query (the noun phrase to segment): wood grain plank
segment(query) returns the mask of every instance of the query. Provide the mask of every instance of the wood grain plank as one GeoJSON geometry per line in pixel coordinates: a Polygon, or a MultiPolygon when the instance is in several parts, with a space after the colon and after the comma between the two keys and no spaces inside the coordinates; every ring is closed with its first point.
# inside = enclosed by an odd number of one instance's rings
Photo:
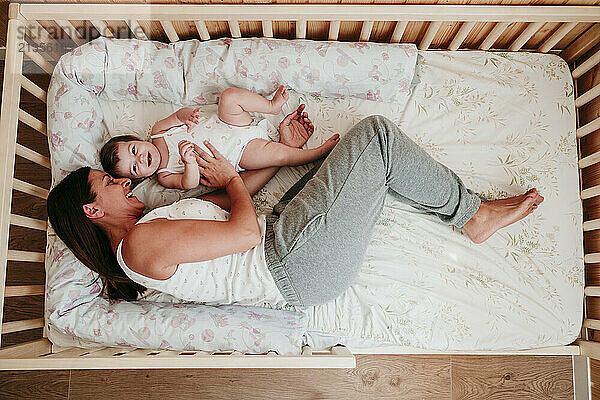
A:
{"type": "Polygon", "coordinates": [[[69,369],[59,371],[0,371],[0,392],[3,400],[43,399],[48,400],[60,399],[64,400],[69,398],[68,394],[70,373],[69,369]]]}
{"type": "Polygon", "coordinates": [[[452,372],[452,400],[483,399],[489,400],[498,399],[573,399],[572,366],[571,357],[517,356],[451,356],[452,372]]]}
{"type": "Polygon", "coordinates": [[[97,387],[102,386],[103,396],[107,398],[117,397],[143,399],[147,398],[210,399],[232,399],[242,398],[246,400],[272,398],[299,399],[428,399],[450,399],[450,363],[448,356],[363,355],[358,355],[356,369],[299,369],[290,371],[250,369],[241,371],[221,369],[176,371],[170,370],[129,370],[125,373],[118,371],[98,371],[72,370],[71,397],[78,399],[97,399],[97,387]]]}
{"type": "Polygon", "coordinates": [[[45,284],[45,271],[43,263],[35,263],[12,261],[8,261],[7,270],[6,285],[22,285],[45,284]]]}
{"type": "Polygon", "coordinates": [[[11,297],[5,298],[5,308],[2,322],[9,322],[43,317],[44,301],[44,296],[39,295],[37,296],[11,297]]]}
{"type": "Polygon", "coordinates": [[[37,328],[18,332],[6,333],[8,334],[2,334],[2,339],[1,346],[2,348],[31,341],[43,338],[43,328],[37,328]]]}

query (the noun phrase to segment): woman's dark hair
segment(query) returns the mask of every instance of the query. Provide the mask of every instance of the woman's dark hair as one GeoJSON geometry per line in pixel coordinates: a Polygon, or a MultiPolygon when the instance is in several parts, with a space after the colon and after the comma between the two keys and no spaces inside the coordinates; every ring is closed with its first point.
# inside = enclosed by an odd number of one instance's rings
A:
{"type": "Polygon", "coordinates": [[[130,135],[123,135],[114,137],[104,144],[100,152],[100,160],[103,167],[104,171],[111,175],[116,177],[121,175],[116,171],[116,165],[120,160],[117,153],[119,143],[122,143],[142,140],[136,136],[130,135]]]}
{"type": "Polygon", "coordinates": [[[116,299],[135,300],[138,294],[142,294],[147,288],[134,282],[126,276],[117,261],[108,236],[103,229],[92,222],[84,213],[83,206],[96,200],[96,195],[92,190],[89,180],[90,167],[81,167],[67,176],[48,194],[47,205],[48,217],[53,228],[56,233],[73,253],[77,259],[90,269],[100,275],[109,298],[116,299]]]}

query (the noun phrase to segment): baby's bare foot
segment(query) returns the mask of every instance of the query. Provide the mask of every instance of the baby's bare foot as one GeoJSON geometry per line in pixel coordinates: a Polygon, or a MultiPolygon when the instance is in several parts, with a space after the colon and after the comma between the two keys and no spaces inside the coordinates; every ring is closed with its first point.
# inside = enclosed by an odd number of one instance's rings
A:
{"type": "Polygon", "coordinates": [[[504,199],[482,202],[480,208],[470,220],[465,224],[463,228],[465,232],[473,242],[478,244],[483,242],[498,230],[520,220],[533,212],[544,199],[534,188],[521,195],[504,199]]]}
{"type": "Polygon", "coordinates": [[[271,114],[279,114],[283,106],[289,99],[289,94],[285,86],[281,85],[279,87],[274,95],[272,100],[270,100],[271,104],[271,114]]]}

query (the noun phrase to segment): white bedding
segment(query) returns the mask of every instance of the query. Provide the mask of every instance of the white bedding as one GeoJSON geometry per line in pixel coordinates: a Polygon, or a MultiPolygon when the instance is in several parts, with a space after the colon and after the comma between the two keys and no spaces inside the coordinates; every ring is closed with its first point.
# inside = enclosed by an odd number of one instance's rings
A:
{"type": "MultiPolygon", "coordinates": [[[[556,56],[542,54],[466,52],[422,52],[418,70],[420,82],[414,90],[406,107],[357,99],[329,99],[315,95],[305,96],[294,95],[280,116],[267,116],[275,124],[299,102],[305,102],[317,130],[307,145],[312,148],[336,132],[343,134],[366,115],[379,114],[389,117],[435,158],[454,170],[468,186],[487,199],[519,194],[536,186],[546,199],[532,216],[499,232],[482,245],[475,245],[459,230],[446,226],[433,216],[426,215],[389,198],[373,234],[367,256],[356,283],[333,302],[303,310],[309,315],[309,331],[305,340],[319,348],[338,341],[358,347],[384,343],[443,350],[485,350],[522,349],[567,344],[576,338],[581,327],[583,288],[582,213],[578,190],[577,158],[572,80],[567,65],[556,56]]],[[[147,103],[102,102],[105,126],[112,136],[130,132],[146,135],[152,123],[174,111],[179,106],[147,103]]],[[[254,197],[258,210],[267,212],[282,194],[308,169],[304,167],[284,168],[254,197]]],[[[152,207],[175,199],[180,193],[160,189],[155,182],[144,182],[134,192],[152,207]]]]}

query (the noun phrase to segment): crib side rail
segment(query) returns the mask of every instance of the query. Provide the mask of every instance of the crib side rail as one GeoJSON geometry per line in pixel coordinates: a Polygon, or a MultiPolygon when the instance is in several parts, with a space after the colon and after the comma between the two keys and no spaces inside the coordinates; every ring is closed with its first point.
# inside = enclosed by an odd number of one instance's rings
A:
{"type": "Polygon", "coordinates": [[[594,6],[429,5],[401,4],[396,5],[310,4],[254,4],[250,5],[218,4],[21,4],[20,13],[28,21],[30,29],[41,30],[46,37],[42,43],[53,43],[46,33],[63,38],[74,46],[82,44],[99,34],[108,37],[136,37],[140,39],[160,39],[175,42],[183,38],[199,38],[203,40],[222,37],[256,36],[327,40],[338,40],[416,43],[421,50],[429,49],[452,50],[469,49],[518,51],[524,49],[545,52],[564,48],[594,23],[600,21],[600,7],[594,6]],[[151,25],[152,20],[161,24],[151,25]]]}
{"type": "MultiPolygon", "coordinates": [[[[44,263],[44,252],[9,248],[10,226],[45,232],[47,225],[45,220],[12,212],[12,200],[13,190],[45,199],[49,190],[15,177],[16,156],[50,170],[50,158],[16,141],[19,124],[25,125],[45,135],[46,127],[44,123],[20,107],[21,93],[22,88],[42,102],[46,103],[46,92],[23,74],[24,55],[28,54],[22,47],[25,40],[23,19],[19,18],[18,7],[11,6],[7,37],[6,61],[4,68],[4,80],[0,121],[0,162],[2,174],[0,181],[0,291],[3,295],[0,299],[0,334],[4,335],[44,327],[44,317],[7,321],[2,320],[6,300],[30,298],[30,296],[44,297],[44,284],[18,284],[6,285],[8,262],[32,263],[44,263]]],[[[27,58],[42,67],[51,66],[50,62],[37,54],[27,58]]]]}
{"type": "Polygon", "coordinates": [[[585,266],[584,317],[581,338],[576,342],[580,347],[582,355],[600,360],[600,196],[600,180],[597,179],[600,168],[600,24],[595,24],[560,54],[567,62],[572,63],[572,74],[574,81],[576,97],[575,102],[577,121],[576,135],[578,142],[581,198],[583,203],[584,259],[585,266]]]}
{"type": "Polygon", "coordinates": [[[50,343],[46,338],[0,350],[0,370],[88,369],[177,368],[356,368],[355,356],[344,346],[336,346],[324,351],[316,351],[305,345],[301,355],[281,355],[271,352],[264,354],[251,355],[235,351],[224,352],[156,350],[106,347],[94,349],[85,349],[74,347],[65,348],[60,352],[50,353],[50,343]]]}

